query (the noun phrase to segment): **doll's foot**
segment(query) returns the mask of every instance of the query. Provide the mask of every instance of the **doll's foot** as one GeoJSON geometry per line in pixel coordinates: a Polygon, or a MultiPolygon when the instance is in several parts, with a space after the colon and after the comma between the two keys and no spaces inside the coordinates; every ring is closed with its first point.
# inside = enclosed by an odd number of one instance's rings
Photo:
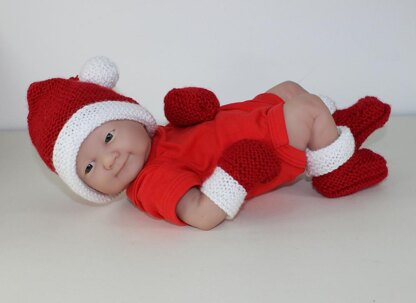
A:
{"type": "Polygon", "coordinates": [[[387,177],[388,171],[385,159],[380,155],[371,151],[371,150],[363,148],[364,149],[357,150],[350,159],[337,169],[324,175],[318,176],[312,178],[312,184],[317,191],[324,196],[330,198],[334,198],[349,195],[374,185],[380,182],[387,177]]]}
{"type": "Polygon", "coordinates": [[[351,194],[376,184],[380,182],[387,177],[388,171],[385,159],[381,156],[367,149],[360,149],[356,150],[354,137],[350,129],[345,126],[338,126],[339,137],[335,141],[326,147],[318,150],[306,150],[307,162],[307,174],[312,177],[312,184],[316,190],[324,196],[331,198],[339,197],[351,194]]]}
{"type": "Polygon", "coordinates": [[[375,97],[368,96],[361,99],[356,103],[348,108],[334,111],[333,115],[336,125],[349,127],[355,139],[355,149],[358,150],[367,137],[379,128],[381,128],[388,120],[390,115],[391,109],[390,105],[382,102],[375,97]]]}

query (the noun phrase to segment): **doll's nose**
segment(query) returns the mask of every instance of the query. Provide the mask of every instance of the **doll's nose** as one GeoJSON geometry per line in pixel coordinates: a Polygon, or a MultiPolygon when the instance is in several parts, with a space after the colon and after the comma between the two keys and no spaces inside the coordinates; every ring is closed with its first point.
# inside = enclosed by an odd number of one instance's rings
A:
{"type": "Polygon", "coordinates": [[[118,158],[120,154],[118,152],[114,151],[106,153],[102,156],[102,159],[103,165],[105,169],[110,170],[112,169],[115,163],[117,158],[118,158]]]}

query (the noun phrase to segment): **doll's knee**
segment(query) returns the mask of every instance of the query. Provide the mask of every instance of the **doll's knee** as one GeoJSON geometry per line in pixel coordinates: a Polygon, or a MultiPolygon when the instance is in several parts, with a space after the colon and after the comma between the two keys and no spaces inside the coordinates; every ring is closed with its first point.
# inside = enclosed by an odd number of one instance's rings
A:
{"type": "Polygon", "coordinates": [[[290,101],[284,104],[284,113],[287,132],[289,140],[289,144],[296,148],[303,150],[307,147],[312,137],[317,121],[319,121],[319,125],[329,125],[326,122],[332,119],[328,109],[318,96],[307,93],[297,96],[290,101]]]}
{"type": "Polygon", "coordinates": [[[297,83],[292,81],[285,81],[275,86],[267,91],[269,93],[273,93],[277,95],[282,98],[285,102],[290,100],[300,95],[307,93],[308,92],[297,83]]]}
{"type": "Polygon", "coordinates": [[[302,94],[297,96],[293,101],[297,102],[302,110],[311,115],[315,118],[315,117],[323,115],[327,115],[329,116],[331,115],[328,108],[322,100],[316,95],[315,95],[307,93],[306,94],[302,94]]]}

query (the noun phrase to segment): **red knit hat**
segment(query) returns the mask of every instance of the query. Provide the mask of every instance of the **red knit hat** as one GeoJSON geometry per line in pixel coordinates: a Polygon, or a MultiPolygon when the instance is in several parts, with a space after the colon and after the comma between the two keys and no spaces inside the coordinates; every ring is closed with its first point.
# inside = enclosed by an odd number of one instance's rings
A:
{"type": "Polygon", "coordinates": [[[108,121],[124,119],[138,121],[145,126],[150,136],[154,134],[157,127],[156,121],[150,113],[133,99],[119,94],[112,90],[118,80],[118,72],[115,64],[105,57],[96,57],[87,61],[78,77],[67,79],[55,78],[33,83],[29,87],[27,94],[29,113],[27,118],[29,133],[32,141],[42,159],[51,170],[59,175],[70,188],[83,197],[92,202],[103,203],[111,201],[114,197],[100,193],[86,185],[78,176],[76,172],[76,158],[80,147],[85,138],[97,127],[108,121]]]}

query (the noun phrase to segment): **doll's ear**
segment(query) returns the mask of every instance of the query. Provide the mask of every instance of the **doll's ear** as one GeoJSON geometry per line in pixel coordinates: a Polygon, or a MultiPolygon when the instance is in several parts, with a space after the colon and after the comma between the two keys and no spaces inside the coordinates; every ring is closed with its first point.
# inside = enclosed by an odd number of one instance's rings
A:
{"type": "Polygon", "coordinates": [[[175,126],[184,127],[194,125],[206,121],[213,120],[219,110],[220,106],[219,102],[215,94],[211,91],[203,88],[193,87],[187,87],[185,88],[175,88],[168,92],[164,99],[164,107],[165,115],[168,121],[175,126]]]}

